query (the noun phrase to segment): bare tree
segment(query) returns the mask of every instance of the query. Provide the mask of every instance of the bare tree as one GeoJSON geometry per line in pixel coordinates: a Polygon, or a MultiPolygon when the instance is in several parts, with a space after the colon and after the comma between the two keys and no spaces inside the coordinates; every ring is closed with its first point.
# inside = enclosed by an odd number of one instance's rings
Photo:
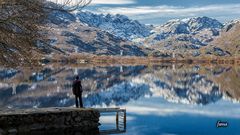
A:
{"type": "Polygon", "coordinates": [[[90,4],[92,0],[48,0],[50,1],[58,4],[59,6],[56,8],[51,7],[51,10],[62,10],[70,12],[76,10],[80,10],[84,8],[86,6],[90,4]]]}
{"type": "Polygon", "coordinates": [[[34,61],[43,54],[40,49],[45,44],[47,47],[47,42],[46,33],[47,29],[42,23],[47,17],[48,13],[52,10],[60,10],[70,12],[74,10],[83,8],[91,2],[91,0],[50,0],[59,4],[54,6],[54,7],[49,4],[49,1],[43,0],[0,0],[0,64],[22,65],[20,63],[26,63],[30,64],[35,63],[34,61]]]}

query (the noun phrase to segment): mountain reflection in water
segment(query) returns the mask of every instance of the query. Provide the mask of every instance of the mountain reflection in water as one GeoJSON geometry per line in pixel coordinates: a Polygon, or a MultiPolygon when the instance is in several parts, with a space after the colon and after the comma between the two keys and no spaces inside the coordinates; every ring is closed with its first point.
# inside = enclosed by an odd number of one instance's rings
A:
{"type": "Polygon", "coordinates": [[[27,69],[20,70],[14,69],[6,69],[2,68],[0,71],[0,108],[21,108],[44,107],[69,106],[74,105],[74,100],[71,91],[71,86],[74,79],[74,74],[78,74],[81,78],[84,90],[84,96],[85,106],[89,107],[96,106],[106,106],[115,105],[117,106],[126,104],[132,100],[137,100],[141,97],[160,97],[168,100],[166,101],[187,104],[199,104],[204,105],[215,102],[221,99],[229,99],[233,101],[239,101],[240,97],[240,83],[240,73],[239,68],[225,67],[202,67],[198,66],[164,65],[150,67],[144,66],[131,66],[109,67],[94,67],[88,68],[84,67],[72,68],[55,68],[47,67],[41,70],[36,71],[27,69]]]}
{"type": "MultiPolygon", "coordinates": [[[[139,135],[143,134],[197,134],[201,135],[206,134],[214,134],[223,135],[227,134],[236,135],[240,132],[240,102],[240,67],[222,66],[178,65],[165,64],[156,66],[128,66],[86,67],[77,67],[65,66],[56,68],[52,65],[48,65],[40,70],[27,68],[19,69],[12,69],[0,68],[0,109],[13,108],[60,107],[74,106],[74,99],[71,88],[74,78],[74,74],[78,74],[81,78],[84,91],[83,95],[84,107],[119,107],[127,109],[127,132],[124,134],[135,134],[139,135]],[[229,122],[229,127],[223,128],[216,128],[216,122],[220,120],[229,122]]],[[[104,126],[100,126],[100,129],[111,129],[116,118],[101,119],[101,123],[105,122],[104,126]]]]}
{"type": "Polygon", "coordinates": [[[196,104],[205,105],[216,102],[222,99],[229,99],[232,101],[240,101],[240,95],[240,72],[239,68],[215,66],[216,67],[209,67],[184,65],[161,65],[157,66],[137,66],[93,67],[80,67],[74,68],[70,67],[54,68],[50,66],[40,70],[20,69],[12,69],[0,68],[0,108],[26,108],[39,107],[74,106],[74,99],[71,90],[72,81],[74,80],[74,74],[78,74],[81,78],[84,90],[84,105],[88,107],[101,106],[117,106],[127,104],[129,101],[134,100],[138,101],[141,97],[159,97],[164,99],[169,102],[188,104],[196,104]]]}

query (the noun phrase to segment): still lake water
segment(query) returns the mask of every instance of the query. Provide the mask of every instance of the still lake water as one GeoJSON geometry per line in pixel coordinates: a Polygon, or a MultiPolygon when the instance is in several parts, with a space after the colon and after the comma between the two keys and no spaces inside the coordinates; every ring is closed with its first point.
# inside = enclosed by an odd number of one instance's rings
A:
{"type": "MultiPolygon", "coordinates": [[[[0,68],[0,109],[13,108],[31,108],[54,107],[63,107],[74,106],[74,97],[71,91],[71,86],[74,79],[74,74],[78,74],[81,78],[84,91],[83,101],[85,107],[119,107],[127,109],[127,132],[123,134],[144,135],[144,134],[155,135],[172,135],[179,134],[186,135],[190,134],[199,135],[207,134],[230,135],[240,135],[240,67],[222,66],[178,65],[163,64],[154,66],[128,66],[82,67],[73,67],[65,66],[56,68],[53,66],[47,66],[38,70],[26,68],[20,69],[12,69],[0,68]],[[216,127],[217,121],[227,122],[229,126],[218,128],[216,127]]],[[[102,125],[99,129],[106,129],[114,127],[115,117],[102,119],[102,125]]]]}

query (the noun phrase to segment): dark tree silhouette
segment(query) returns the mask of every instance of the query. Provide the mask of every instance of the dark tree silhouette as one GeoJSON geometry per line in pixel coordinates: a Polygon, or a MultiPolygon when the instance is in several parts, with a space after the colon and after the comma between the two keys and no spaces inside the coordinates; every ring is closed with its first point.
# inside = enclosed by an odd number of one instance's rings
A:
{"type": "Polygon", "coordinates": [[[50,0],[50,1],[58,3],[58,5],[54,4],[55,6],[51,6],[50,2],[45,0],[0,0],[0,64],[15,65],[29,64],[37,63],[36,60],[40,58],[43,53],[41,50],[42,47],[48,47],[47,33],[48,27],[44,26],[42,22],[47,18],[49,12],[53,10],[63,10],[67,12],[70,12],[74,10],[83,8],[91,2],[91,0],[50,0]]]}

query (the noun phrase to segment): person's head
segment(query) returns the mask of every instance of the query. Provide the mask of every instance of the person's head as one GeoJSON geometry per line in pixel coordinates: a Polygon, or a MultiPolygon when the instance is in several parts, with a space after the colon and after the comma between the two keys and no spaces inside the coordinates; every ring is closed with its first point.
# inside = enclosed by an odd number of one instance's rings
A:
{"type": "Polygon", "coordinates": [[[79,76],[76,76],[76,80],[79,80],[79,76]]]}

